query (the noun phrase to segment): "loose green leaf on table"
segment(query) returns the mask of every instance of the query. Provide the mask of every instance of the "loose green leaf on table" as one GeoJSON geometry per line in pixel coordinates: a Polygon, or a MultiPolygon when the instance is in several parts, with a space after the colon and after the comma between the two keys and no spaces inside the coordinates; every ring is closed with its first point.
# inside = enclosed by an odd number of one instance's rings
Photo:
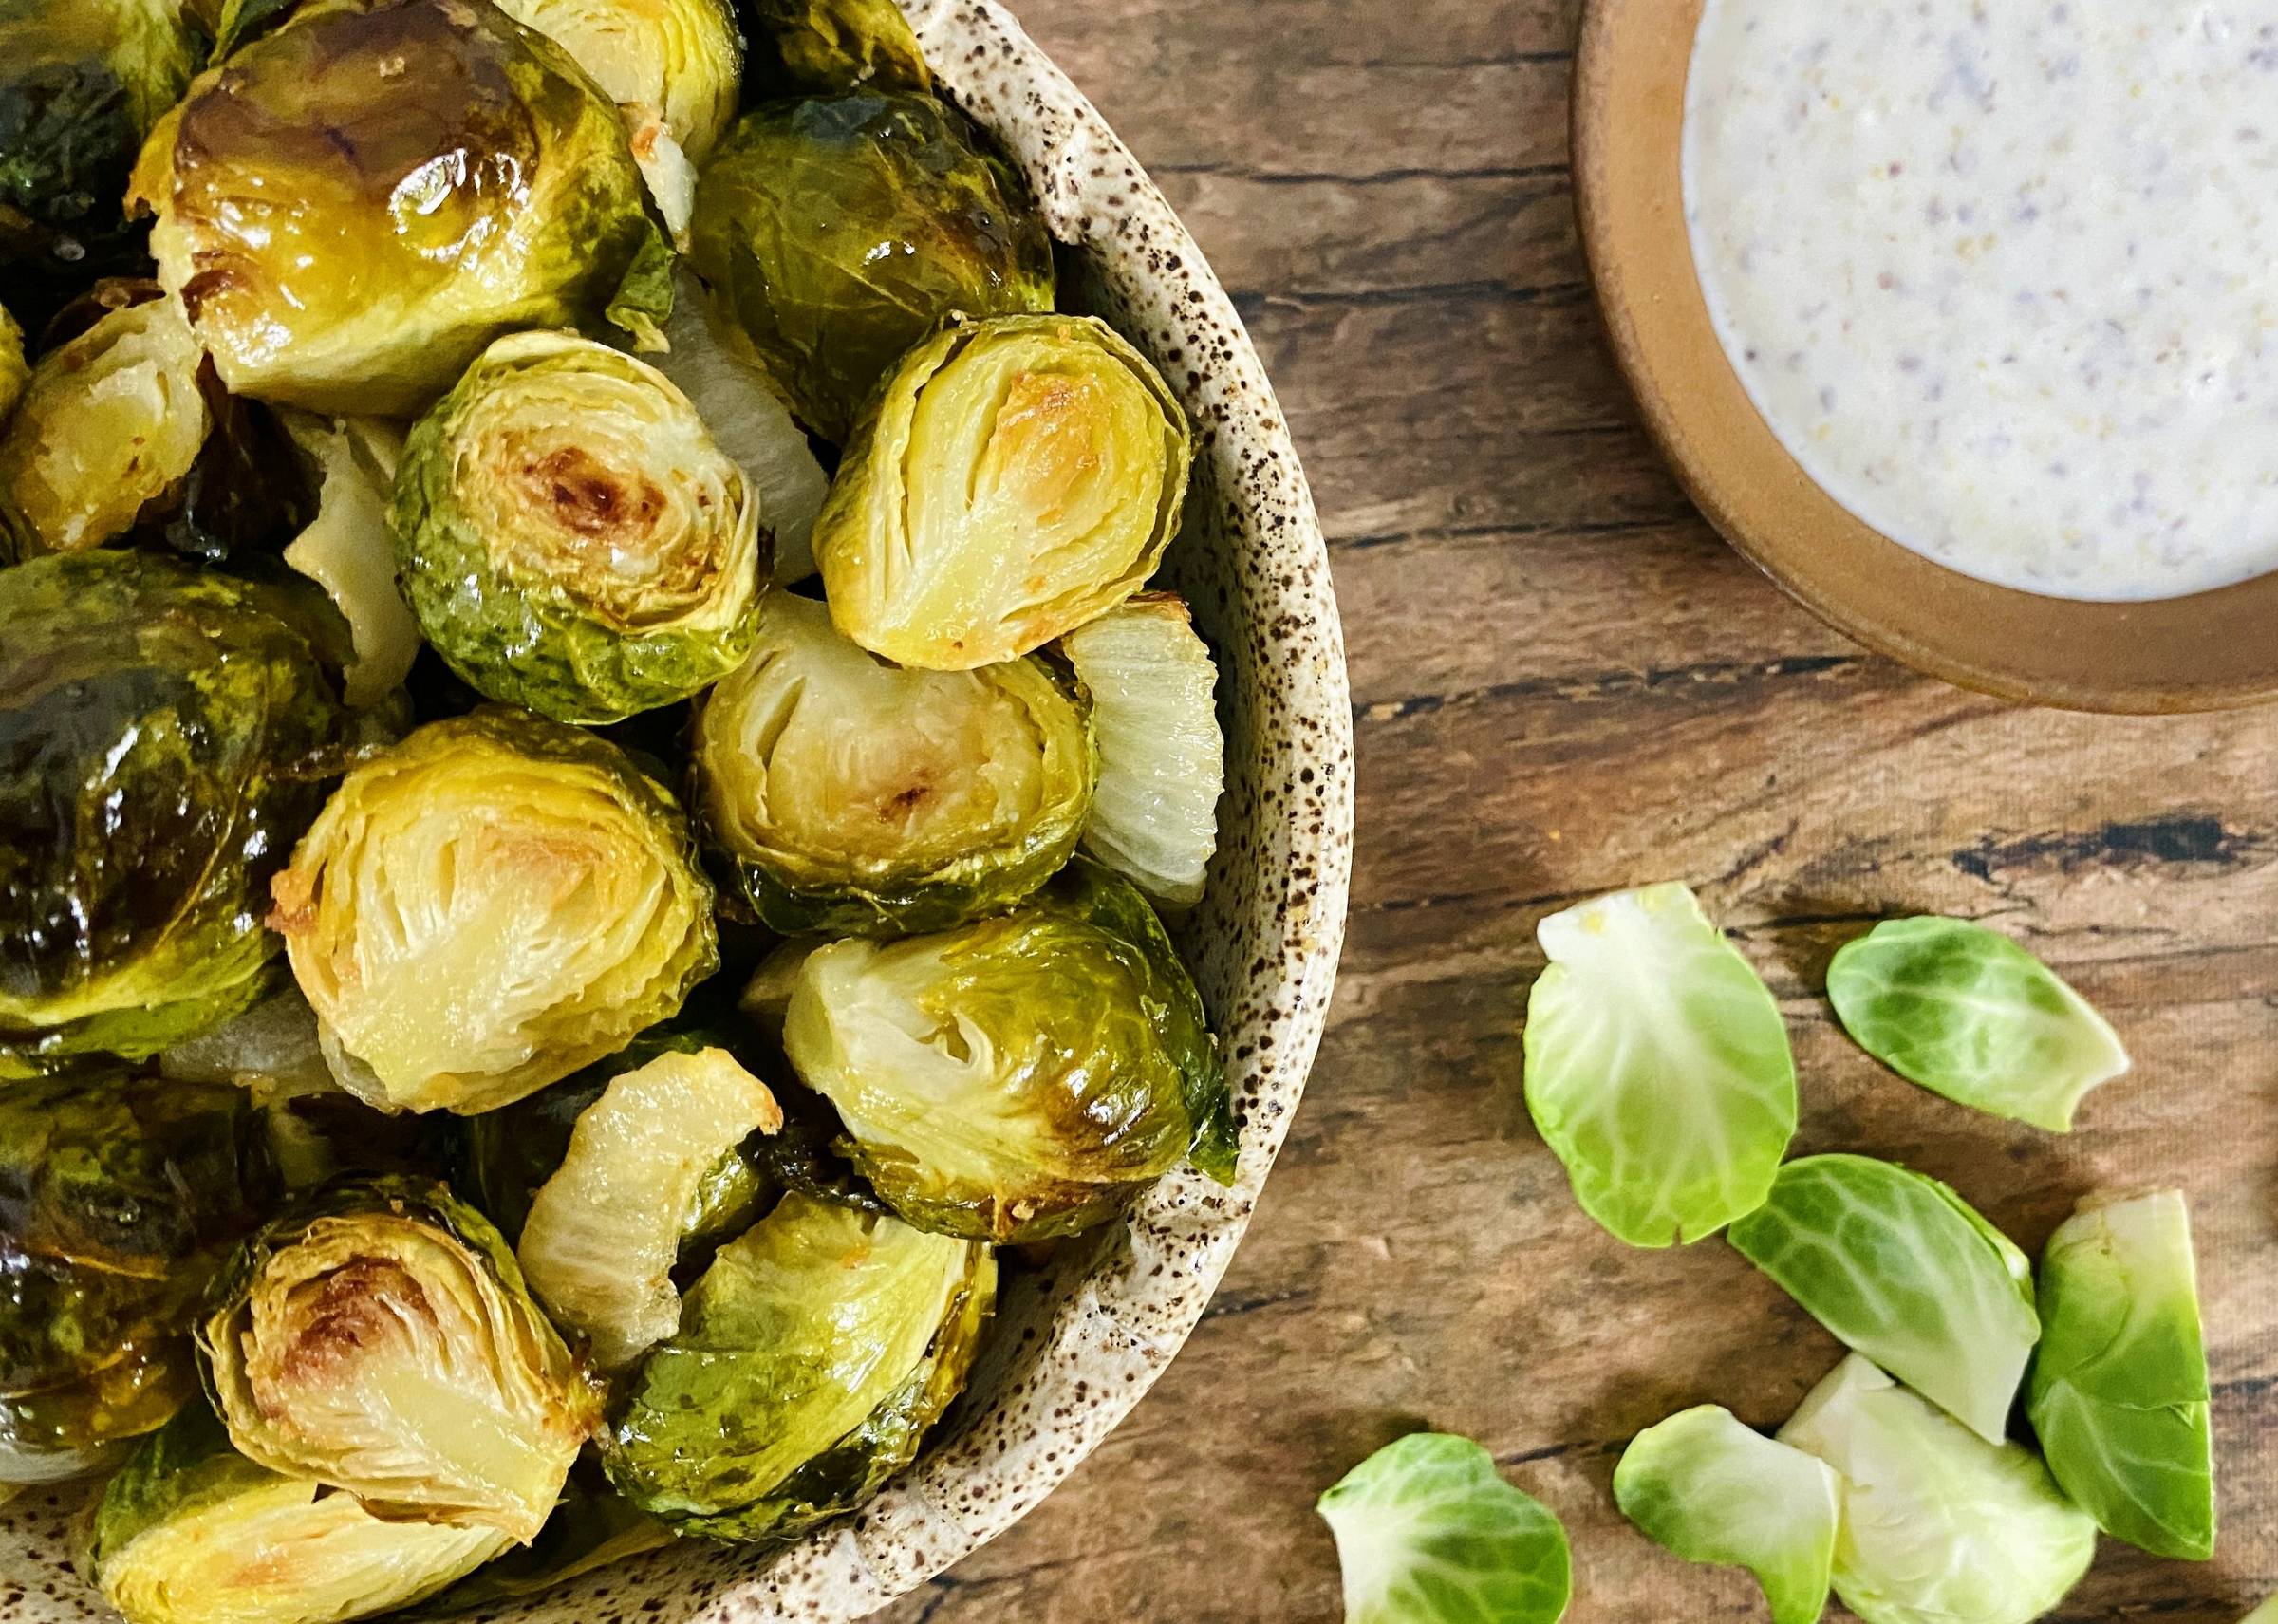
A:
{"type": "Polygon", "coordinates": [[[1815,1624],[1827,1601],[1839,1517],[1838,1478],[1825,1462],[1756,1432],[1718,1405],[1684,1410],[1639,1434],[1624,1453],[1612,1480],[1616,1503],[1627,1518],[1655,1542],[1689,1561],[1745,1567],[1756,1577],[1769,1603],[1773,1624],[1815,1624]]]}
{"type": "Polygon", "coordinates": [[[2094,1520],[2065,1498],[2036,1455],[2016,1444],[1989,1444],[1855,1353],[1816,1388],[1779,1434],[1780,1441],[1822,1459],[1838,1473],[1841,1511],[1832,1577],[1835,1593],[1866,1624],[2028,1624],[2056,1607],[2087,1570],[2098,1535],[2094,1520]]]}
{"type": "Polygon", "coordinates": [[[1321,1496],[1316,1507],[1335,1538],[1342,1569],[1346,1624],[1556,1624],[1571,1596],[1571,1555],[1563,1529],[1547,1507],[1500,1478],[1489,1451],[1470,1440],[1447,1434],[1418,1433],[1402,1438],[1368,1458],[1321,1496]]]}
{"type": "Polygon", "coordinates": [[[1767,1202],[1730,1229],[1729,1241],[1845,1345],[1873,1359],[1994,1444],[2003,1440],[2016,1391],[2040,1332],[2029,1262],[2018,1249],[1945,1185],[1890,1163],[1855,1155],[1826,1155],[1801,1159],[1781,1169],[1767,1202]]]}
{"type": "Polygon", "coordinates": [[[2208,1378],[2188,1215],[2182,1195],[2171,1189],[2105,1204],[2087,1204],[2054,1233],[2043,1256],[2039,1299],[2045,1333],[2032,1373],[2027,1410],[2054,1476],[2109,1534],[2158,1555],[2202,1560],[2213,1555],[2216,1526],[2208,1378]]]}
{"type": "Polygon", "coordinates": [[[1567,1168],[1578,1202],[1606,1229],[1632,1245],[1656,1247],[1700,1240],[1756,1208],[1765,1198],[1797,1123],[1793,1055],[1777,1004],[1748,963],[1710,923],[1687,887],[1668,884],[1604,897],[1542,920],[1537,933],[1550,962],[1530,994],[1524,1042],[1526,1101],[1538,1129],[1567,1168]]]}
{"type": "Polygon", "coordinates": [[[1999,933],[1970,922],[1927,917],[1888,921],[1838,952],[1828,970],[1828,994],[1847,1032],[1866,1050],[1903,1076],[1957,1103],[2055,1131],[2069,1131],[2078,1104],[2091,1090],[2129,1070],[2130,1059],[2108,1023],[2087,1002],[2028,952],[1999,933]]]}

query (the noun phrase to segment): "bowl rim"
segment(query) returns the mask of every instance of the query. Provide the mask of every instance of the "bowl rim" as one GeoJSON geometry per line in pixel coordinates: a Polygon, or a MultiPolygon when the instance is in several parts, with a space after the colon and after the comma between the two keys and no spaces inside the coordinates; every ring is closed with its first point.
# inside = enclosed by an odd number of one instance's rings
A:
{"type": "Polygon", "coordinates": [[[1570,110],[1577,211],[1586,258],[1610,343],[1650,434],[1696,506],[1731,545],[1815,615],[1859,643],[1956,684],[2011,700],[2089,711],[2162,715],[2244,706],[2278,698],[2278,573],[2173,599],[2112,603],[2045,597],[1966,576],[1907,550],[1855,516],[1817,484],[1773,435],[1732,365],[1708,314],[1685,219],[1680,153],[1686,82],[1704,0],[1590,0],[1578,47],[1570,110]]]}
{"type": "MultiPolygon", "coordinates": [[[[1254,609],[1242,627],[1274,692],[1259,699],[1260,822],[1284,812],[1265,855],[1279,861],[1245,915],[1279,956],[1244,972],[1238,1007],[1217,1013],[1236,1100],[1245,1102],[1239,1183],[1228,1191],[1183,1168],[1147,1198],[1057,1307],[1051,1333],[1095,1378],[1078,1405],[1021,1399],[1036,1426],[1018,1442],[1018,1467],[1004,1468],[1002,1443],[965,1434],[928,1451],[868,1508],[727,1584],[695,1611],[695,1624],[838,1624],[869,1615],[995,1538],[1041,1502],[1140,1401],[1200,1320],[1241,1238],[1290,1125],[1325,1025],[1344,937],[1354,823],[1353,713],[1326,540],[1284,417],[1235,307],[1170,205],[1100,114],[998,0],[896,0],[910,19],[941,91],[994,134],[1029,178],[1058,244],[1088,251],[1105,274],[1143,265],[1148,278],[1177,289],[1178,327],[1209,340],[1165,372],[1201,429],[1201,455],[1214,459],[1237,569],[1248,565],[1254,609]],[[982,1497],[944,1481],[968,1468],[1010,1480],[982,1497]]],[[[1181,360],[1178,334],[1164,330],[1171,360],[1181,360]]]]}

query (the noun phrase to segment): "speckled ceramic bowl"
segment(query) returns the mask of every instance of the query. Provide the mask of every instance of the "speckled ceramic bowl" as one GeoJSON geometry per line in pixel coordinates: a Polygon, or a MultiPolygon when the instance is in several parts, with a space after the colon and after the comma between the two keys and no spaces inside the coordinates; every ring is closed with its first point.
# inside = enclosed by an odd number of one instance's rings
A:
{"type": "MultiPolygon", "coordinates": [[[[1283,419],[1232,306],[1167,204],[1093,108],[993,0],[902,0],[948,94],[996,133],[1025,169],[1074,264],[1068,301],[1107,317],[1153,359],[1183,395],[1203,438],[1188,521],[1167,568],[1219,655],[1230,771],[1208,895],[1178,932],[1224,1044],[1242,1123],[1241,1181],[1229,1191],[1186,1169],[1167,1179],[1124,1225],[1076,1242],[1047,1270],[1012,1279],[990,1347],[963,1402],[914,1468],[865,1511],[772,1556],[693,1543],[605,1571],[515,1610],[478,1615],[521,1624],[746,1624],[857,1619],[893,1600],[1009,1526],[1055,1486],[1134,1406],[1186,1340],[1228,1263],[1298,1103],[1324,1020],[1342,936],[1352,834],[1351,727],[1341,638],[1318,522],[1283,419]]],[[[0,1619],[9,1624],[80,1624],[110,1615],[69,1572],[64,1526],[78,1497],[33,1492],[0,1509],[0,1619]]]]}

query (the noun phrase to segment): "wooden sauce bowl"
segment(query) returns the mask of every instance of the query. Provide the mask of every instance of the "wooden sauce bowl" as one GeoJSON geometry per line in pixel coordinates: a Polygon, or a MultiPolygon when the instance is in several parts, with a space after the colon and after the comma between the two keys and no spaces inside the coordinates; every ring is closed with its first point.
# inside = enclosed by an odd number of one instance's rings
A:
{"type": "Polygon", "coordinates": [[[2278,573],[2177,598],[2128,603],[2083,602],[2038,595],[1966,577],[1898,545],[1838,504],[1783,448],[1751,401],[1717,336],[1699,283],[1685,216],[1681,164],[1686,83],[1703,0],[1593,0],[1582,28],[1573,103],[1573,149],[1581,235],[1611,342],[1651,433],[1695,503],[1728,542],[1812,612],[1858,642],[1950,681],[2010,699],[2095,712],[2170,713],[2234,707],[2278,698],[2278,573]]]}

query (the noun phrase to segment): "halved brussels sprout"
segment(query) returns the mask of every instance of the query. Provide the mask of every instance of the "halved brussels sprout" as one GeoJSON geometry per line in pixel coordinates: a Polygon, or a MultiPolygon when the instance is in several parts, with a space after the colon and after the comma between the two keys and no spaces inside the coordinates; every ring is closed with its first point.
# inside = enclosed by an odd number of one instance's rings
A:
{"type": "Polygon", "coordinates": [[[604,1371],[620,1370],[678,1329],[682,1304],[671,1276],[692,1217],[702,1215],[719,1167],[744,1166],[735,1152],[747,1137],[779,1129],[783,1116],[769,1090],[722,1048],[667,1054],[617,1076],[577,1118],[563,1161],[532,1199],[516,1250],[532,1291],[561,1327],[587,1339],[593,1362],[604,1371]]]}
{"type": "Polygon", "coordinates": [[[352,1494],[332,1491],[311,1479],[278,1474],[238,1454],[213,1411],[202,1402],[191,1405],[144,1445],[104,1489],[83,1530],[78,1565],[127,1624],[339,1624],[424,1600],[513,1546],[513,1535],[491,1525],[380,1518],[352,1494]]]}
{"type": "Polygon", "coordinates": [[[0,439],[0,525],[18,558],[95,548],[133,529],[146,510],[162,504],[189,475],[214,425],[197,381],[203,351],[175,302],[161,299],[113,311],[88,330],[45,357],[31,375],[19,410],[0,439]]]}
{"type": "Polygon", "coordinates": [[[2116,1201],[2090,1201],[2055,1231],[2043,1254],[2038,1298],[2045,1330],[2031,1372],[2027,1411],[2053,1476],[2106,1532],[2157,1555],[2204,1561],[2213,1555],[2217,1523],[2208,1372],[2187,1206],[2180,1192],[2169,1190],[2116,1201]]]}
{"type": "Polygon", "coordinates": [[[526,1542],[537,1535],[554,1505],[578,1449],[599,1422],[598,1391],[529,1296],[513,1255],[489,1222],[428,1180],[345,1180],[314,1193],[245,1243],[215,1284],[197,1338],[213,1397],[236,1448],[261,1465],[351,1492],[382,1516],[481,1524],[526,1542]]]}
{"type": "Polygon", "coordinates": [[[523,705],[562,721],[602,725],[689,698],[737,667],[753,642],[768,558],[758,507],[739,467],[717,447],[686,396],[648,364],[572,333],[532,332],[499,339],[411,433],[391,512],[403,590],[428,640],[461,677],[489,698],[523,705]]]}
{"type": "Polygon", "coordinates": [[[286,850],[322,803],[324,759],[345,720],[322,663],[277,593],[150,554],[102,551],[45,557],[0,572],[0,1076],[28,1073],[94,1051],[143,1057],[248,1008],[271,987],[274,942],[261,927],[261,898],[286,850]]]}
{"type": "Polygon", "coordinates": [[[753,27],[751,81],[768,95],[849,91],[858,89],[928,91],[933,83],[913,32],[894,0],[745,0],[743,10],[753,27]]]}
{"type": "Polygon", "coordinates": [[[904,664],[961,670],[1019,657],[1096,618],[1134,594],[1155,569],[1180,523],[1191,459],[1192,433],[1177,398],[1145,357],[1100,320],[1043,314],[951,325],[906,355],[879,386],[855,431],[814,532],[814,549],[837,625],[864,647],[904,664]]]}
{"type": "Polygon", "coordinates": [[[630,1504],[613,1490],[589,1455],[574,1466],[559,1504],[535,1541],[509,1551],[436,1598],[421,1614],[436,1617],[456,1617],[542,1594],[594,1571],[672,1544],[676,1537],[663,1522],[630,1504]]]}
{"type": "Polygon", "coordinates": [[[669,307],[669,251],[644,209],[644,187],[617,112],[561,48],[481,0],[313,0],[194,82],[178,111],[154,134],[134,178],[135,196],[157,212],[151,245],[166,288],[181,298],[196,330],[233,392],[328,413],[407,416],[425,408],[498,335],[519,328],[607,318],[652,342],[669,307]]]}
{"type": "Polygon", "coordinates": [[[0,306],[0,426],[5,426],[28,383],[30,372],[26,357],[22,328],[5,306],[0,306]]]}
{"type": "Polygon", "coordinates": [[[1865,1624],[2029,1624],[2053,1610],[2083,1575],[2094,1557],[2097,1524],[2062,1494],[2038,1457],[2016,1444],[1985,1440],[1858,1354],[1852,1353],[1811,1392],[1778,1435],[1780,1442],[1820,1458],[1838,1474],[1840,1509],[1832,1577],[1837,1596],[1865,1624]]]}
{"type": "Polygon", "coordinates": [[[1196,990],[1145,899],[1126,882],[1081,859],[1018,910],[953,931],[884,943],[854,940],[809,951],[798,968],[783,1029],[784,1050],[804,1081],[838,1108],[856,1165],[892,1209],[921,1228],[1007,1244],[1076,1233],[1114,1218],[1184,1159],[1230,1183],[1236,1146],[1224,1078],[1196,990]]]}
{"type": "Polygon", "coordinates": [[[994,1301],[996,1266],[987,1247],[918,1231],[897,1222],[791,1194],[744,1236],[725,1246],[687,1297],[680,1329],[642,1362],[604,1444],[604,1465],[622,1494],[683,1533],[735,1540],[786,1539],[861,1503],[914,1457],[921,1440],[962,1387],[994,1301]]]}
{"type": "Polygon", "coordinates": [[[187,1332],[201,1293],[229,1246],[252,1226],[274,1186],[258,1114],[249,1094],[228,1086],[112,1076],[24,1083],[0,1090],[0,1484],[52,1481],[99,1461],[104,1448],[163,1425],[196,1385],[187,1332]]]}
{"type": "Polygon", "coordinates": [[[705,842],[728,860],[744,899],[764,923],[782,933],[884,934],[947,927],[1019,901],[1067,863],[1091,805],[1094,759],[1087,705],[1073,685],[1036,658],[956,674],[901,668],[880,661],[839,634],[823,604],[778,590],[766,595],[757,640],[747,662],[701,701],[693,728],[693,802],[705,842]]]}
{"type": "Polygon", "coordinates": [[[317,488],[317,513],[282,553],[287,566],[323,586],[349,625],[354,658],[345,674],[345,698],[360,709],[377,704],[403,684],[421,644],[420,627],[396,585],[394,543],[386,516],[404,443],[401,432],[380,419],[329,420],[289,410],[281,416],[284,427],[317,488]]]}
{"type": "Polygon", "coordinates": [[[622,1048],[642,1030],[677,1013],[690,989],[718,966],[711,892],[674,799],[607,741],[522,712],[492,707],[428,725],[348,775],[274,884],[274,927],[284,936],[295,978],[317,1014],[327,1058],[345,1088],[384,1110],[485,1111],[512,1102],[622,1048]]]}
{"type": "Polygon", "coordinates": [[[742,43],[725,0],[499,0],[508,14],[559,43],[619,107],[626,121],[630,143],[663,215],[676,236],[685,233],[693,204],[697,168],[707,157],[735,116],[741,75],[742,43]]]}
{"type": "Polygon", "coordinates": [[[120,210],[129,173],[145,136],[181,95],[195,68],[195,43],[175,0],[12,0],[0,9],[0,276],[14,296],[29,296],[31,283],[64,289],[131,257],[134,238],[120,210]]]}
{"type": "Polygon", "coordinates": [[[691,247],[695,267],[724,299],[801,420],[828,439],[843,442],[873,386],[901,355],[952,312],[981,316],[1052,308],[1055,285],[1049,234],[1020,178],[963,117],[927,95],[864,93],[762,104],[738,121],[700,175],[691,247]]]}
{"type": "Polygon", "coordinates": [[[688,396],[719,447],[741,467],[775,539],[772,580],[788,586],[815,574],[811,534],[830,484],[807,434],[797,425],[749,343],[703,284],[684,263],[676,270],[673,315],[664,327],[670,349],[652,363],[688,396]]]}
{"type": "Polygon", "coordinates": [[[1059,646],[1093,700],[1100,763],[1098,789],[1083,836],[1084,849],[1162,904],[1187,907],[1200,901],[1217,841],[1216,809],[1223,788],[1225,744],[1214,702],[1217,671],[1209,650],[1193,630],[1186,605],[1173,593],[1143,593],[1062,639],[1059,646]]]}

